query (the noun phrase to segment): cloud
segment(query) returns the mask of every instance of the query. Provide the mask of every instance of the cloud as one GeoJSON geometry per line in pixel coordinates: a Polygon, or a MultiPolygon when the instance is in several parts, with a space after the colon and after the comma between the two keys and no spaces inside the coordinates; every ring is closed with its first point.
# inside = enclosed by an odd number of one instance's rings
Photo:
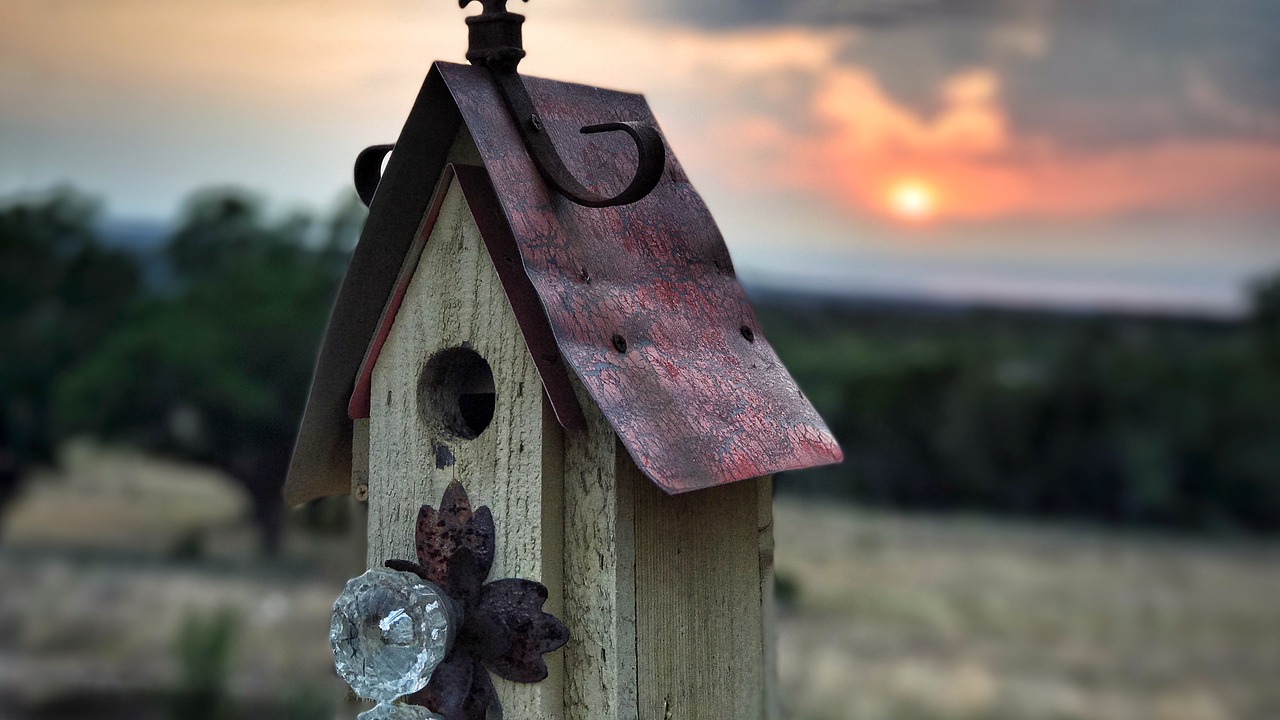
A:
{"type": "Polygon", "coordinates": [[[1221,111],[1222,105],[1277,118],[1280,110],[1280,4],[1270,0],[1094,0],[767,0],[668,0],[659,4],[666,16],[701,27],[728,28],[794,26],[828,30],[842,26],[860,30],[863,40],[845,54],[844,62],[869,70],[889,93],[919,113],[935,108],[937,80],[976,67],[990,68],[1003,80],[1010,120],[1030,132],[1052,132],[1060,142],[1089,147],[1189,136],[1235,137],[1263,132],[1276,139],[1272,121],[1245,127],[1221,111]],[[1212,91],[1212,104],[1190,95],[1186,76],[1190,67],[1212,91]]]}
{"type": "Polygon", "coordinates": [[[949,78],[942,88],[943,108],[933,119],[920,117],[887,96],[873,75],[859,68],[842,68],[827,73],[814,98],[813,110],[821,121],[831,129],[830,139],[838,152],[852,160],[858,155],[871,155],[908,160],[936,156],[979,157],[1003,150],[1008,143],[1005,118],[997,104],[1000,81],[989,70],[974,70],[949,78]]]}
{"type": "Polygon", "coordinates": [[[780,119],[761,113],[720,120],[728,125],[717,143],[697,149],[721,159],[717,181],[763,195],[781,186],[797,194],[816,194],[847,213],[887,215],[890,189],[908,179],[926,184],[936,193],[939,218],[983,220],[1007,217],[1073,218],[1118,216],[1136,212],[1273,212],[1276,187],[1280,187],[1280,143],[1247,138],[1214,137],[1162,138],[1087,151],[1049,135],[1018,132],[1009,115],[1001,78],[989,68],[974,68],[943,79],[937,89],[937,110],[924,114],[893,98],[867,68],[840,66],[823,70],[805,105],[775,110],[805,115],[804,120],[780,119]]]}
{"type": "MultiPolygon", "coordinates": [[[[1001,1],[727,2],[683,3],[665,20],[643,20],[628,3],[563,0],[546,6],[526,30],[527,73],[646,91],[674,146],[693,174],[726,191],[762,195],[778,191],[821,198],[840,212],[883,214],[888,186],[907,177],[924,179],[936,188],[941,214],[956,220],[1013,215],[1069,217],[1173,208],[1215,210],[1266,207],[1276,183],[1280,117],[1266,102],[1275,89],[1242,99],[1235,85],[1222,81],[1222,69],[1263,67],[1258,51],[1277,31],[1251,27],[1272,11],[1260,0],[1223,0],[1237,15],[1226,17],[1174,0],[1158,13],[1136,13],[1136,0],[1089,3],[1090,11],[1056,0],[1001,1]],[[715,29],[669,21],[691,10],[723,20],[715,29]],[[1169,41],[1182,22],[1183,42],[1169,41]]],[[[360,8],[335,0],[189,4],[156,0],[72,1],[10,0],[0,34],[0,121],[12,146],[59,148],[59,137],[80,137],[82,146],[112,138],[152,137],[163,150],[150,160],[155,175],[169,158],[184,157],[192,178],[203,172],[234,180],[234,143],[246,154],[269,148],[277,166],[316,167],[304,182],[287,172],[245,168],[245,182],[268,177],[281,188],[317,185],[326,176],[340,186],[355,149],[394,136],[426,68],[435,57],[461,58],[465,39],[460,12],[450,5],[388,0],[360,8]],[[321,170],[314,147],[332,148],[321,170]]],[[[121,149],[110,162],[139,153],[121,149]]]]}

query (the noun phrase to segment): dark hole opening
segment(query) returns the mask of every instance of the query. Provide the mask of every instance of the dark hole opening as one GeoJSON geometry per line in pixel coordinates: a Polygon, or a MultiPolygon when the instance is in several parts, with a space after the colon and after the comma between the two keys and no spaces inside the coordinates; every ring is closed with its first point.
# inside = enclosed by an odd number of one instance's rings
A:
{"type": "Polygon", "coordinates": [[[465,347],[457,347],[438,352],[429,359],[420,376],[418,391],[419,411],[424,420],[448,437],[467,440],[477,438],[492,422],[496,404],[496,392],[492,370],[487,362],[475,351],[465,347]]]}
{"type": "Polygon", "coordinates": [[[468,428],[475,429],[477,435],[490,424],[493,418],[496,402],[496,395],[493,391],[486,393],[466,393],[461,395],[459,399],[459,410],[465,424],[468,428]]]}

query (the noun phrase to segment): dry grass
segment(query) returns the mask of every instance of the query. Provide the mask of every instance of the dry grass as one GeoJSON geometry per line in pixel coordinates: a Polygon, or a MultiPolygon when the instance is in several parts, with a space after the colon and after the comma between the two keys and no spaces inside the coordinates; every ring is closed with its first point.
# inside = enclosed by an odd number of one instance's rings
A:
{"type": "Polygon", "coordinates": [[[168,717],[156,703],[174,684],[179,674],[176,643],[183,622],[229,610],[237,619],[229,690],[245,707],[282,707],[303,691],[335,700],[345,691],[333,671],[327,643],[329,613],[344,580],[363,566],[363,549],[355,537],[323,537],[290,528],[283,556],[266,561],[255,553],[255,533],[247,520],[248,504],[238,486],[226,477],[203,468],[78,445],[64,456],[66,473],[39,475],[6,515],[0,547],[0,719],[131,717],[168,717]],[[107,701],[124,705],[117,714],[101,707],[107,701]]]}
{"type": "MultiPolygon", "coordinates": [[[[782,500],[775,511],[779,576],[798,590],[778,625],[782,682],[788,717],[797,720],[1269,720],[1280,718],[1280,546],[1171,540],[987,521],[909,518],[782,500]]],[[[304,689],[335,699],[340,692],[325,642],[329,607],[343,580],[362,564],[358,524],[350,537],[319,537],[291,529],[284,557],[266,563],[247,553],[253,542],[237,489],[215,473],[140,457],[83,449],[72,454],[68,477],[42,477],[11,512],[0,548],[0,718],[104,717],[100,706],[65,715],[66,698],[102,698],[102,693],[152,695],[174,682],[174,640],[184,618],[232,607],[241,617],[230,688],[245,708],[277,707],[304,689]],[[199,538],[197,558],[174,559],[191,537],[199,538]]],[[[112,717],[160,717],[152,709],[112,717]]]]}
{"type": "Polygon", "coordinates": [[[4,544],[32,547],[161,552],[182,541],[182,536],[240,524],[248,511],[248,499],[223,475],[211,469],[124,452],[104,450],[88,443],[74,443],[63,450],[60,460],[65,472],[36,472],[16,506],[10,509],[2,526],[4,544]]]}
{"type": "Polygon", "coordinates": [[[982,521],[926,519],[849,512],[842,508],[783,501],[776,510],[777,572],[798,587],[798,599],[780,623],[780,652],[784,690],[791,716],[798,719],[1009,720],[1199,720],[1280,718],[1280,547],[1170,540],[982,521]]]}

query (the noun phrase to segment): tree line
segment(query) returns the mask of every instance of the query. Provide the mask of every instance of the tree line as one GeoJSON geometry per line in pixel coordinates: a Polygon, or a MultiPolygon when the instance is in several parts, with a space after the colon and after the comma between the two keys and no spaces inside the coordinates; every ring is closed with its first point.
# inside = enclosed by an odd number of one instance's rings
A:
{"type": "Polygon", "coordinates": [[[980,511],[1198,531],[1280,531],[1280,278],[1254,283],[1250,316],[1237,320],[978,309],[922,312],[917,308],[764,306],[761,319],[785,363],[831,425],[847,456],[842,466],[782,478],[781,490],[851,499],[871,505],[944,511],[980,511]]]}
{"type": "MultiPolygon", "coordinates": [[[[923,311],[881,305],[856,307],[761,300],[756,304],[770,341],[829,423],[847,454],[844,465],[783,477],[781,491],[824,495],[889,507],[996,512],[1204,530],[1223,528],[1270,531],[1280,528],[1280,275],[1253,288],[1253,313],[1239,321],[984,310],[923,311]]],[[[99,205],[81,193],[63,190],[0,202],[0,334],[6,347],[0,365],[0,506],[31,467],[52,461],[59,442],[84,433],[219,466],[245,486],[268,549],[278,540],[282,510],[279,493],[327,315],[365,214],[354,196],[323,217],[300,212],[276,217],[253,195],[237,190],[206,191],[191,197],[157,249],[134,250],[104,240],[99,205]]]]}

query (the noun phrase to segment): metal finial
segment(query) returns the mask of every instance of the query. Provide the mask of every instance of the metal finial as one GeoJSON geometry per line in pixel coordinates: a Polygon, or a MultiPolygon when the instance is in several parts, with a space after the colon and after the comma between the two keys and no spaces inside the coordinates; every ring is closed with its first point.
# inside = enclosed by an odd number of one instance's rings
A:
{"type": "MultiPolygon", "coordinates": [[[[524,16],[506,11],[507,0],[480,0],[484,9],[481,14],[467,17],[466,22],[469,28],[469,46],[466,58],[473,64],[491,69],[514,72],[516,66],[525,55],[522,45],[521,27],[524,16]]],[[[475,0],[458,0],[459,6],[464,8],[475,0]]]]}
{"type": "MultiPolygon", "coordinates": [[[[484,7],[483,14],[497,14],[507,12],[506,5],[509,0],[459,0],[459,7],[464,8],[473,2],[480,1],[484,7]]],[[[523,1],[528,2],[528,0],[523,1]]]]}

